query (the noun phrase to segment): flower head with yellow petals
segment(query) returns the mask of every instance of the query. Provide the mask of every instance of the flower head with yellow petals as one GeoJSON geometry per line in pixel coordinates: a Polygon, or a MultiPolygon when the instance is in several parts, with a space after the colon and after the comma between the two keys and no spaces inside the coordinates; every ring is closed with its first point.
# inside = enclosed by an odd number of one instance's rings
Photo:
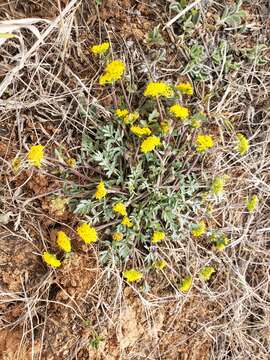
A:
{"type": "Polygon", "coordinates": [[[148,127],[132,126],[131,125],[130,131],[134,134],[139,137],[146,136],[147,136],[151,135],[151,131],[148,127]]]}
{"type": "Polygon", "coordinates": [[[97,241],[98,239],[97,233],[95,228],[91,227],[90,225],[86,223],[83,223],[77,227],[76,231],[80,238],[87,244],[92,243],[97,241]]]}
{"type": "Polygon", "coordinates": [[[203,153],[207,150],[213,147],[214,146],[214,142],[212,136],[210,135],[203,135],[201,134],[197,136],[196,141],[196,148],[197,152],[202,153],[203,153]]]}
{"type": "Polygon", "coordinates": [[[125,64],[120,60],[115,60],[110,63],[107,66],[103,75],[100,76],[99,80],[99,84],[102,85],[111,84],[116,81],[120,79],[121,79],[122,76],[125,70],[125,64]]]}
{"type": "Polygon", "coordinates": [[[145,153],[146,153],[150,152],[154,150],[156,146],[160,145],[160,138],[156,136],[153,135],[148,137],[141,143],[141,147],[140,147],[142,152],[145,153]]]}
{"type": "Polygon", "coordinates": [[[46,252],[43,253],[42,257],[44,262],[48,265],[52,267],[55,267],[56,268],[61,266],[61,262],[57,259],[55,255],[50,253],[46,251],[46,252]]]}
{"type": "Polygon", "coordinates": [[[156,244],[156,243],[161,241],[165,239],[165,233],[162,231],[155,231],[152,236],[151,242],[154,244],[156,244]]]}
{"type": "Polygon", "coordinates": [[[31,164],[36,167],[39,168],[41,167],[41,164],[44,157],[44,146],[40,145],[32,145],[27,155],[27,157],[31,164]]]}
{"type": "Polygon", "coordinates": [[[170,85],[167,84],[163,82],[151,82],[149,83],[148,83],[146,88],[144,92],[144,96],[159,97],[163,96],[161,97],[169,98],[173,96],[174,94],[173,90],[170,85]]]}
{"type": "Polygon", "coordinates": [[[236,136],[238,141],[237,148],[237,150],[241,156],[245,155],[248,152],[249,148],[249,140],[242,134],[238,133],[236,136]]]}
{"type": "Polygon", "coordinates": [[[193,225],[191,232],[194,237],[199,237],[205,233],[206,231],[206,225],[204,221],[201,221],[197,224],[193,225]]]}
{"type": "Polygon", "coordinates": [[[130,112],[126,109],[117,109],[116,108],[115,113],[119,118],[125,118],[129,113],[130,112]]]}
{"type": "Polygon", "coordinates": [[[176,86],[177,89],[183,94],[189,95],[193,95],[193,89],[192,84],[187,82],[188,83],[181,83],[177,85],[176,86]]]}
{"type": "Polygon", "coordinates": [[[58,247],[62,250],[67,253],[71,252],[71,241],[69,237],[62,231],[58,231],[57,234],[57,240],[56,240],[58,247]]]}
{"type": "Polygon", "coordinates": [[[129,218],[128,216],[124,216],[122,220],[121,224],[129,228],[133,227],[133,223],[129,218]]]}
{"type": "Polygon", "coordinates": [[[124,203],[119,202],[117,203],[113,206],[113,211],[117,213],[118,213],[123,216],[127,216],[127,214],[126,207],[124,203]]]}
{"type": "Polygon", "coordinates": [[[99,55],[104,54],[108,50],[110,46],[109,42],[106,42],[102,43],[98,45],[94,45],[90,48],[91,52],[95,55],[99,55]]]}
{"type": "Polygon", "coordinates": [[[126,280],[128,282],[134,282],[139,280],[143,278],[143,274],[141,272],[134,269],[131,269],[127,270],[123,272],[123,276],[126,280]]]}
{"type": "Polygon", "coordinates": [[[174,118],[177,118],[183,120],[187,119],[189,116],[189,109],[178,104],[174,104],[176,105],[172,105],[169,109],[170,113],[176,117],[174,118]]]}
{"type": "Polygon", "coordinates": [[[113,240],[116,241],[121,241],[123,238],[124,237],[123,233],[119,232],[114,232],[112,236],[113,240]]]}
{"type": "Polygon", "coordinates": [[[105,187],[105,183],[102,181],[100,181],[96,188],[95,197],[98,201],[99,200],[103,198],[107,195],[107,191],[105,187]]]}

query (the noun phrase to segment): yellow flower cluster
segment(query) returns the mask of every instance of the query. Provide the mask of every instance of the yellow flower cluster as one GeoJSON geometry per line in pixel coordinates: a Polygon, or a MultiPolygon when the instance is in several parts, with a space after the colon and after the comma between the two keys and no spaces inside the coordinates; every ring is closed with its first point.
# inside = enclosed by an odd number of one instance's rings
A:
{"type": "Polygon", "coordinates": [[[77,163],[76,160],[77,159],[72,158],[68,158],[66,161],[66,163],[69,167],[74,168],[75,168],[77,163]]]}
{"type": "MultiPolygon", "coordinates": [[[[76,230],[81,239],[86,243],[89,243],[96,242],[98,238],[97,235],[96,230],[92,227],[90,226],[86,223],[82,223],[82,224],[78,226],[76,230]]],[[[66,234],[64,231],[58,231],[56,234],[56,243],[59,248],[66,253],[70,253],[71,251],[71,240],[66,234]]],[[[44,262],[50,266],[55,267],[59,267],[61,264],[60,260],[57,259],[56,255],[53,254],[46,251],[46,252],[43,253],[42,257],[44,262]]]]}
{"type": "Polygon", "coordinates": [[[253,195],[253,196],[250,197],[252,198],[247,198],[246,201],[246,206],[249,213],[255,212],[254,211],[256,208],[258,204],[258,199],[257,195],[253,195]]]}
{"type": "Polygon", "coordinates": [[[214,194],[217,195],[221,194],[223,192],[224,184],[224,177],[222,176],[216,176],[213,181],[211,185],[211,189],[214,194]]]}
{"type": "Polygon", "coordinates": [[[150,152],[155,149],[156,146],[160,145],[160,138],[156,136],[152,135],[154,136],[150,136],[144,140],[141,144],[141,150],[143,153],[147,153],[150,152]]]}
{"type": "Polygon", "coordinates": [[[126,115],[123,119],[124,123],[127,124],[133,124],[139,117],[139,113],[135,111],[135,112],[128,113],[128,115],[126,115]]]}
{"type": "Polygon", "coordinates": [[[186,276],[182,281],[179,287],[179,290],[184,293],[187,293],[190,289],[192,285],[192,276],[186,276]]]}
{"type": "Polygon", "coordinates": [[[113,212],[114,210],[117,214],[118,213],[123,216],[127,216],[127,213],[125,204],[124,204],[120,202],[116,203],[113,207],[113,212]]]}
{"type": "Polygon", "coordinates": [[[117,109],[116,108],[115,113],[119,118],[125,118],[129,113],[130,112],[126,109],[117,109]]]}
{"type": "Polygon", "coordinates": [[[90,225],[86,223],[83,223],[77,227],[76,231],[80,238],[87,244],[92,243],[97,241],[98,239],[97,233],[95,228],[91,227],[90,225]]]}
{"type": "Polygon", "coordinates": [[[176,105],[172,105],[169,109],[170,113],[174,115],[177,118],[184,120],[188,118],[189,116],[189,109],[178,104],[174,104],[176,105]]]}
{"type": "Polygon", "coordinates": [[[154,244],[156,244],[156,243],[165,239],[165,233],[161,231],[155,231],[152,236],[151,242],[154,244]]]}
{"type": "Polygon", "coordinates": [[[147,136],[151,135],[151,131],[150,128],[146,127],[135,126],[131,126],[130,131],[139,137],[143,136],[147,136]]]}
{"type": "Polygon", "coordinates": [[[113,207],[113,212],[114,210],[117,214],[118,213],[123,216],[123,218],[121,224],[129,228],[131,228],[133,225],[132,221],[129,218],[127,214],[126,205],[120,202],[118,203],[116,203],[113,207]]]}
{"type": "Polygon", "coordinates": [[[123,238],[123,234],[120,232],[114,232],[112,236],[113,240],[116,241],[121,241],[123,238]]]}
{"type": "Polygon", "coordinates": [[[46,252],[43,253],[42,257],[44,262],[48,265],[53,267],[57,267],[56,268],[61,266],[61,262],[57,259],[55,255],[50,253],[46,251],[46,252]]]}
{"type": "Polygon", "coordinates": [[[58,231],[57,234],[57,240],[56,240],[58,247],[62,250],[67,253],[71,252],[71,241],[69,237],[62,231],[58,231]]]}
{"type": "Polygon", "coordinates": [[[203,135],[201,134],[197,136],[196,141],[196,148],[197,152],[202,153],[206,151],[206,150],[211,148],[214,146],[214,142],[212,136],[210,135],[203,135]]]}
{"type": "Polygon", "coordinates": [[[202,268],[199,273],[199,276],[202,281],[206,281],[210,280],[211,276],[215,273],[215,269],[213,267],[209,266],[206,266],[202,268]]]}
{"type": "Polygon", "coordinates": [[[156,260],[152,265],[155,269],[162,270],[165,268],[167,264],[165,260],[163,259],[159,259],[161,260],[156,260]]]}
{"type": "Polygon", "coordinates": [[[103,181],[100,181],[96,188],[95,197],[98,201],[99,200],[106,196],[107,192],[106,187],[105,189],[105,185],[103,181]]]}
{"type": "Polygon", "coordinates": [[[229,242],[229,240],[225,235],[223,236],[219,239],[215,241],[215,244],[214,244],[217,249],[221,251],[223,251],[228,244],[229,242]]]}
{"type": "Polygon", "coordinates": [[[44,146],[40,145],[32,145],[30,149],[27,156],[28,160],[30,161],[32,165],[38,168],[42,167],[41,166],[41,163],[44,157],[44,146]]]}
{"type": "Polygon", "coordinates": [[[124,216],[122,220],[121,224],[129,228],[133,227],[133,224],[131,220],[130,220],[128,216],[124,216]]]}
{"type": "Polygon", "coordinates": [[[176,87],[182,94],[193,95],[193,89],[192,84],[187,82],[188,83],[181,83],[177,85],[176,86],[176,87]]]}
{"type": "Polygon", "coordinates": [[[168,98],[172,97],[174,94],[173,90],[170,85],[167,84],[163,82],[152,82],[148,83],[146,88],[144,92],[144,96],[148,96],[155,97],[164,96],[162,97],[168,98]]]}
{"type": "Polygon", "coordinates": [[[127,270],[123,272],[123,276],[127,281],[128,282],[132,282],[137,281],[143,278],[143,274],[141,272],[134,269],[131,269],[127,270]]]}
{"type": "Polygon", "coordinates": [[[117,109],[116,108],[115,113],[120,119],[123,119],[124,123],[127,124],[133,124],[139,117],[139,113],[135,111],[136,112],[130,112],[126,109],[117,109]]]}
{"type": "Polygon", "coordinates": [[[114,60],[106,66],[105,73],[99,77],[99,84],[101,85],[110,84],[120,79],[121,79],[122,76],[125,70],[125,64],[120,60],[114,60]]]}
{"type": "Polygon", "coordinates": [[[236,135],[238,141],[237,150],[241,156],[242,156],[247,153],[247,152],[249,149],[249,142],[247,138],[242,134],[240,134],[240,133],[236,135]]]}
{"type": "Polygon", "coordinates": [[[199,237],[205,233],[206,231],[206,225],[204,221],[200,221],[199,223],[194,225],[191,231],[192,235],[195,237],[199,237]]]}
{"type": "Polygon", "coordinates": [[[93,45],[90,49],[93,54],[96,55],[104,54],[109,48],[110,46],[109,42],[105,42],[103,43],[102,43],[98,45],[93,45]]]}

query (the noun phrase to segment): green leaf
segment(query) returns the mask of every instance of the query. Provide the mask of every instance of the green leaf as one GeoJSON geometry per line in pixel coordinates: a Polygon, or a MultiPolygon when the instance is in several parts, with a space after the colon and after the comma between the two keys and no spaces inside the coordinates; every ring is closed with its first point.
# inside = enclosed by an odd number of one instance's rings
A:
{"type": "Polygon", "coordinates": [[[236,5],[230,6],[225,6],[225,8],[221,18],[220,21],[221,24],[226,24],[231,27],[237,27],[241,25],[242,19],[242,18],[246,16],[246,12],[245,11],[240,9],[240,8],[242,4],[242,0],[239,0],[236,5]]]}

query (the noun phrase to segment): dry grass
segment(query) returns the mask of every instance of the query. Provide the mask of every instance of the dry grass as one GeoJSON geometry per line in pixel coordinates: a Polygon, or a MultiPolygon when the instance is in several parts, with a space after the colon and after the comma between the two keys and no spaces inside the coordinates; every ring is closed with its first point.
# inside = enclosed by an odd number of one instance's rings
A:
{"type": "MultiPolygon", "coordinates": [[[[0,6],[1,17],[0,32],[6,25],[19,26],[14,32],[17,38],[9,39],[0,47],[1,64],[0,105],[1,226],[0,265],[0,300],[2,339],[8,338],[6,330],[10,330],[18,347],[14,349],[5,339],[0,341],[3,359],[52,359],[54,355],[59,359],[191,359],[249,359],[268,360],[270,338],[269,277],[269,207],[270,131],[269,108],[270,70],[269,63],[259,66],[243,57],[238,49],[268,42],[266,20],[268,1],[245,2],[244,6],[249,11],[247,32],[231,31],[202,25],[186,46],[198,41],[203,44],[207,55],[215,48],[221,38],[225,38],[239,56],[241,68],[225,73],[226,54],[223,54],[222,66],[215,65],[209,58],[202,67],[210,75],[206,82],[194,81],[195,95],[189,105],[207,113],[210,132],[220,139],[218,149],[200,162],[193,154],[192,146],[186,147],[187,171],[196,174],[200,190],[207,190],[213,176],[224,174],[229,176],[222,202],[214,201],[212,212],[198,206],[197,218],[208,216],[209,225],[218,228],[229,236],[231,242],[223,253],[213,250],[206,241],[193,238],[184,226],[193,216],[192,211],[183,216],[179,225],[183,231],[183,237],[163,242],[159,252],[168,264],[166,269],[158,273],[148,269],[142,248],[134,246],[133,255],[119,266],[114,260],[107,266],[100,265],[99,252],[105,248],[102,244],[86,247],[75,245],[74,253],[60,270],[50,270],[42,263],[40,255],[53,244],[53,228],[65,228],[72,232],[81,217],[66,211],[63,216],[50,210],[48,202],[52,195],[65,197],[64,186],[77,186],[80,191],[77,197],[87,198],[95,186],[100,171],[99,167],[81,164],[72,170],[56,156],[55,150],[61,150],[68,157],[80,157],[81,135],[86,132],[93,135],[102,122],[111,122],[111,115],[109,111],[120,91],[101,90],[96,81],[103,68],[88,52],[88,45],[108,38],[113,46],[113,57],[123,57],[128,65],[128,77],[142,88],[149,78],[177,80],[184,61],[189,59],[182,38],[176,35],[175,21],[170,23],[176,13],[169,13],[169,2],[158,1],[155,8],[150,1],[141,4],[142,19],[134,13],[137,2],[127,1],[113,6],[111,1],[99,7],[92,1],[44,1],[41,6],[30,0],[30,6],[11,1],[0,6]],[[41,143],[46,146],[46,165],[39,170],[24,167],[15,175],[12,168],[12,160],[18,153],[25,157],[31,143],[41,143]],[[139,29],[141,19],[150,29],[159,24],[168,25],[162,34],[168,39],[165,46],[149,45],[144,38],[125,36],[125,26],[139,29]],[[203,265],[215,266],[216,273],[210,283],[204,285],[197,279],[188,295],[179,293],[177,286],[184,275],[195,275],[203,265]],[[147,288],[125,284],[121,275],[122,269],[129,263],[147,271],[147,288]],[[240,157],[236,154],[234,138],[238,131],[250,138],[251,148],[247,155],[240,157]],[[250,194],[259,194],[259,208],[254,214],[245,213],[244,198],[250,194]],[[101,338],[98,351],[88,344],[97,339],[98,334],[101,338]],[[122,15],[113,19],[106,15],[109,6],[111,15],[123,10],[122,15]],[[34,21],[24,15],[29,8],[31,16],[40,18],[34,21]],[[157,17],[161,7],[166,9],[163,16],[157,17]],[[23,17],[23,22],[12,21],[23,17]]],[[[205,24],[211,24],[225,5],[214,1],[202,1],[199,7],[205,24]]],[[[142,101],[138,93],[130,93],[127,101],[136,108],[142,101]]],[[[99,224],[105,232],[109,224],[99,224]]],[[[166,167],[173,161],[168,157],[166,167]]]]}

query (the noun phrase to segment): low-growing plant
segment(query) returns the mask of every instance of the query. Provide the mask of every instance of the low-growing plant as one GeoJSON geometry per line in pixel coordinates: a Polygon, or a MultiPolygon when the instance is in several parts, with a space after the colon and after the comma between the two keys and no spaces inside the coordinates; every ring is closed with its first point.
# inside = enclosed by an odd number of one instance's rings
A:
{"type": "MultiPolygon", "coordinates": [[[[92,56],[100,55],[100,60],[105,68],[98,81],[100,86],[115,89],[120,81],[119,93],[115,100],[115,106],[105,108],[110,120],[99,114],[98,107],[93,106],[90,110],[99,125],[83,132],[81,142],[81,153],[77,159],[65,157],[60,149],[56,154],[60,161],[66,163],[72,170],[77,166],[92,169],[95,175],[92,182],[84,186],[68,185],[64,187],[65,197],[58,197],[51,200],[52,205],[63,213],[68,199],[70,210],[83,219],[76,227],[76,236],[86,244],[93,244],[99,241],[101,245],[99,256],[102,263],[113,264],[120,267],[132,257],[136,248],[143,257],[146,268],[165,271],[167,263],[160,254],[159,248],[168,242],[172,245],[181,243],[187,234],[197,239],[204,238],[217,250],[223,251],[230,242],[225,234],[212,226],[209,217],[211,204],[206,206],[206,202],[221,200],[227,175],[220,175],[209,179],[209,191],[205,193],[205,186],[201,182],[193,165],[211,155],[219,145],[219,138],[208,129],[208,118],[196,105],[190,106],[190,101],[194,95],[194,85],[187,80],[175,83],[171,81],[149,81],[143,84],[135,84],[133,95],[144,100],[139,104],[132,105],[125,81],[126,64],[121,60],[111,60],[109,55],[103,56],[109,49],[109,42],[90,47],[92,56]],[[99,232],[99,225],[104,230],[99,232]]],[[[39,169],[45,163],[44,146],[39,144],[31,147],[27,156],[28,164],[39,169]]],[[[246,156],[249,149],[249,139],[239,132],[230,146],[237,156],[246,156]]],[[[72,238],[62,230],[56,233],[56,246],[67,255],[72,251],[72,238]]],[[[200,62],[204,56],[204,49],[195,44],[190,50],[191,62],[188,72],[192,72],[197,66],[200,72],[200,62]]],[[[127,283],[144,280],[144,270],[130,267],[123,272],[123,276],[127,283]]],[[[61,261],[52,253],[45,251],[42,258],[50,267],[61,267],[61,261]]],[[[198,273],[201,279],[207,281],[216,270],[212,267],[204,266],[198,273]]],[[[178,288],[183,293],[189,292],[194,278],[186,276],[178,288]]],[[[258,199],[254,196],[246,201],[248,212],[254,212],[258,199]]],[[[224,43],[212,59],[218,66],[226,54],[222,54],[224,43]]],[[[88,116],[88,110],[84,109],[84,101],[81,105],[81,116],[88,116]]],[[[21,161],[15,167],[21,166],[21,161]]]]}

